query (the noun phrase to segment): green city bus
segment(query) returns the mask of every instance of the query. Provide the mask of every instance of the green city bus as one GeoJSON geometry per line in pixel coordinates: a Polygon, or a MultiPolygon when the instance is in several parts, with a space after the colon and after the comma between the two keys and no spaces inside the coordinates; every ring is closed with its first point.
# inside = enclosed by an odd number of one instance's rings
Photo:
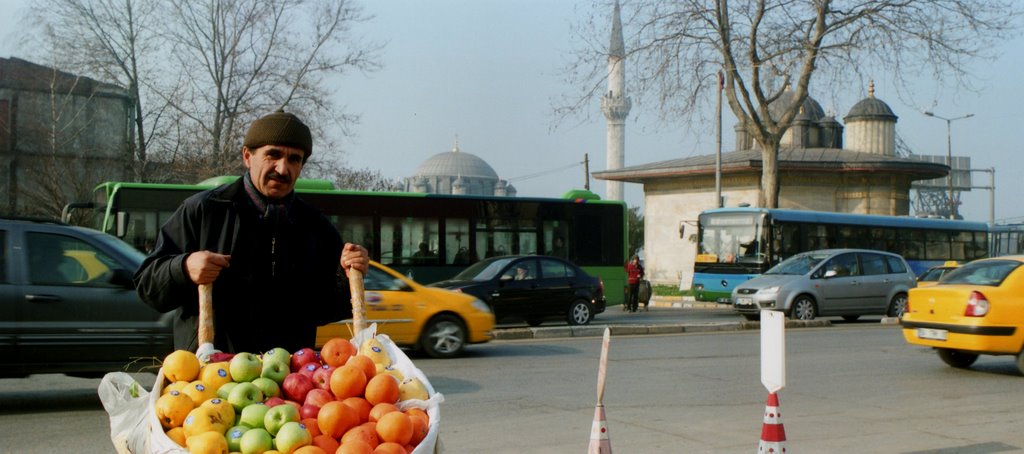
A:
{"type": "MultiPolygon", "coordinates": [[[[295,186],[299,196],[322,211],[338,229],[344,241],[361,244],[370,251],[371,258],[423,283],[432,283],[452,277],[471,263],[490,256],[512,254],[562,255],[604,281],[608,305],[623,303],[625,284],[624,264],[627,260],[626,206],[622,201],[603,201],[591,191],[571,190],[561,198],[506,197],[431,194],[399,192],[371,192],[338,190],[327,180],[300,179],[295,186]],[[560,254],[552,249],[557,238],[564,244],[560,254]]],[[[96,186],[92,203],[74,203],[65,208],[64,218],[68,219],[72,209],[92,209],[92,227],[119,237],[146,253],[154,245],[159,229],[186,197],[234,180],[237,176],[222,176],[193,185],[120,182],[106,182],[96,186]]]]}

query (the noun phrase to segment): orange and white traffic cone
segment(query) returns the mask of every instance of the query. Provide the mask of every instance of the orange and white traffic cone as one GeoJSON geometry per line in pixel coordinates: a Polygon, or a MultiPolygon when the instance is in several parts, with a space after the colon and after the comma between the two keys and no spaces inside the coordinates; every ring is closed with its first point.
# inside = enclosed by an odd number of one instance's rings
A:
{"type": "Polygon", "coordinates": [[[768,397],[764,414],[762,432],[758,450],[758,454],[782,454],[786,452],[785,443],[786,440],[784,427],[782,421],[777,394],[774,392],[770,392],[768,397]]]}
{"type": "Polygon", "coordinates": [[[590,445],[589,444],[588,454],[609,454],[612,452],[604,408],[602,404],[598,404],[595,410],[595,414],[591,432],[590,445]]]}

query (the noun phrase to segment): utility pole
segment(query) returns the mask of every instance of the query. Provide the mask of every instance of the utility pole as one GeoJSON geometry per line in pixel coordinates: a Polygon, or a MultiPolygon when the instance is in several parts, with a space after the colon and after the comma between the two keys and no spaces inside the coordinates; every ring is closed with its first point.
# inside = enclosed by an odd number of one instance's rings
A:
{"type": "Polygon", "coordinates": [[[716,161],[715,174],[716,204],[716,208],[722,208],[722,177],[721,173],[722,139],[722,93],[724,86],[723,74],[720,70],[717,75],[718,77],[718,93],[716,111],[716,116],[717,120],[716,127],[716,161]]]}
{"type": "Polygon", "coordinates": [[[951,124],[953,121],[971,117],[975,114],[971,113],[962,116],[951,118],[947,118],[937,115],[930,111],[925,111],[923,114],[946,121],[947,129],[947,161],[950,168],[950,172],[948,177],[949,203],[950,207],[949,218],[954,220],[956,211],[955,207],[953,183],[953,166],[951,148],[951,124]]]}
{"type": "Polygon", "coordinates": [[[584,166],[585,174],[585,182],[584,189],[590,191],[589,176],[589,160],[588,153],[585,153],[583,162],[584,166]]]}

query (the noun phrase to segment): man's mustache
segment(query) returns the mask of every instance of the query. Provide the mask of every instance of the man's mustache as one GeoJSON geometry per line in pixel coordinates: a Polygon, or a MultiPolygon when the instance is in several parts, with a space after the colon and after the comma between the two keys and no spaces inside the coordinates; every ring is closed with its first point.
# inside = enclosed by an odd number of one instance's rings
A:
{"type": "Polygon", "coordinates": [[[269,172],[266,177],[269,180],[273,180],[282,183],[287,184],[291,184],[292,180],[289,176],[285,175],[275,172],[269,172]]]}

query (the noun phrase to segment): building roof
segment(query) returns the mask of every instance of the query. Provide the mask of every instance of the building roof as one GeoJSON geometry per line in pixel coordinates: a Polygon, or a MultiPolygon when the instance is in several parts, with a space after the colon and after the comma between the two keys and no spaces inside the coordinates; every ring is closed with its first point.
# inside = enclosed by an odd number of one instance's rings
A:
{"type": "Polygon", "coordinates": [[[872,96],[863,99],[854,105],[846,116],[844,117],[844,121],[849,122],[852,120],[871,119],[882,119],[895,121],[897,117],[886,103],[872,96]]]}
{"type": "MultiPolygon", "coordinates": [[[[946,176],[950,168],[944,164],[925,162],[897,157],[832,148],[790,148],[779,150],[779,168],[780,172],[804,171],[836,173],[855,172],[881,172],[913,174],[915,179],[932,179],[946,176]]],[[[597,179],[641,183],[657,179],[707,175],[713,175],[715,171],[715,154],[655,162],[610,171],[593,172],[593,176],[597,179]]],[[[762,168],[762,157],[759,149],[728,152],[722,154],[722,174],[755,171],[760,172],[762,168]]]]}
{"type": "Polygon", "coordinates": [[[68,73],[49,67],[36,64],[19,58],[0,58],[0,88],[16,89],[25,91],[48,92],[55,90],[63,94],[90,95],[102,95],[127,97],[128,93],[123,87],[68,73]]]}

